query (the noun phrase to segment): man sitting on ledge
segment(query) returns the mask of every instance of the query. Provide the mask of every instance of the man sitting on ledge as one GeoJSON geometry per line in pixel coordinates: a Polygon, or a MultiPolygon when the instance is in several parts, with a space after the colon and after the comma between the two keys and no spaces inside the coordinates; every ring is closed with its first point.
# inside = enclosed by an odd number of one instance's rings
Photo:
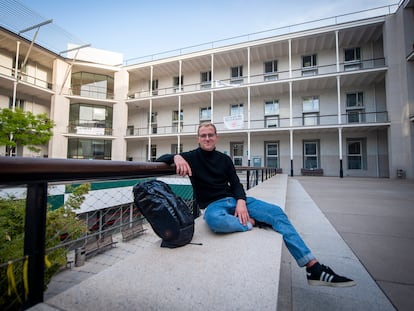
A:
{"type": "Polygon", "coordinates": [[[176,167],[176,172],[181,176],[189,175],[195,194],[196,201],[201,209],[205,208],[204,219],[212,231],[219,233],[225,233],[245,231],[251,230],[255,225],[268,225],[281,234],[288,249],[300,267],[306,267],[308,284],[341,287],[354,286],[356,282],[346,277],[338,275],[327,266],[320,264],[297,232],[284,212],[279,206],[251,197],[247,197],[238,177],[233,163],[230,157],[216,150],[216,144],[218,137],[215,125],[209,122],[200,124],[198,131],[198,139],[199,147],[191,151],[181,153],[176,155],[166,154],[157,159],[158,162],[164,162],[170,165],[174,163],[176,167]]]}

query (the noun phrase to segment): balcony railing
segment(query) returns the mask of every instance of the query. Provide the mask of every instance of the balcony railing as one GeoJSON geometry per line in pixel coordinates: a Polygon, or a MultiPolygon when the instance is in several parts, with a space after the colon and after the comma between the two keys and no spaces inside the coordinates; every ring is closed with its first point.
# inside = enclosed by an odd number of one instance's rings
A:
{"type": "Polygon", "coordinates": [[[69,95],[85,97],[85,98],[98,99],[109,100],[113,100],[114,98],[114,94],[112,90],[108,90],[107,88],[103,87],[96,86],[90,85],[75,86],[71,85],[73,86],[69,89],[69,95]]]}
{"type": "MultiPolygon", "coordinates": [[[[131,199],[131,187],[138,179],[160,177],[175,174],[175,168],[162,163],[145,163],[113,161],[27,158],[11,157],[0,157],[0,201],[4,207],[5,197],[11,205],[5,207],[14,215],[13,222],[19,227],[24,229],[24,246],[20,256],[11,259],[9,254],[1,253],[0,272],[0,285],[4,290],[0,299],[1,309],[26,309],[43,301],[43,293],[45,286],[45,262],[49,261],[46,256],[58,250],[64,252],[89,242],[87,241],[102,241],[101,236],[112,243],[112,233],[134,225],[139,220],[131,199]],[[93,183],[92,191],[94,195],[88,195],[84,202],[82,213],[77,216],[78,221],[83,221],[89,232],[80,238],[71,240],[72,231],[56,230],[56,222],[51,223],[52,227],[46,227],[48,215],[54,211],[50,206],[63,204],[64,198],[60,202],[58,193],[66,195],[67,183],[75,187],[77,183],[93,183]],[[23,200],[25,205],[23,217],[18,217],[16,202],[23,200]],[[58,243],[51,247],[46,247],[50,241],[45,238],[51,234],[58,243]],[[2,299],[8,295],[13,297],[7,300],[2,299]]],[[[239,167],[238,171],[242,175],[247,189],[274,175],[277,170],[258,167],[239,167]]],[[[6,239],[1,243],[8,243],[16,238],[14,232],[8,231],[9,223],[5,229],[6,239]]],[[[60,265],[56,261],[51,264],[60,265]]],[[[65,262],[59,263],[64,266],[65,262]]]]}
{"type": "Polygon", "coordinates": [[[77,125],[69,125],[67,128],[67,132],[70,134],[82,135],[89,136],[111,136],[114,129],[110,128],[103,127],[97,126],[77,125]]]}
{"type": "MultiPolygon", "coordinates": [[[[320,126],[330,126],[335,127],[344,125],[351,126],[374,124],[380,124],[389,122],[387,111],[381,111],[379,112],[362,112],[341,114],[340,117],[341,123],[338,122],[338,115],[334,114],[324,115],[316,115],[308,116],[304,115],[292,117],[292,120],[288,117],[281,118],[277,116],[271,116],[277,120],[271,123],[269,123],[267,118],[261,119],[254,119],[250,120],[250,130],[261,130],[266,131],[274,129],[288,130],[293,127],[297,128],[299,127],[308,128],[320,126]]],[[[183,134],[196,134],[199,124],[183,124],[179,133],[176,126],[163,126],[151,127],[150,131],[148,127],[136,128],[128,128],[126,132],[126,136],[133,137],[147,137],[148,135],[157,136],[183,134]]],[[[215,122],[218,131],[223,132],[234,131],[234,129],[228,129],[223,122],[215,122]]],[[[243,131],[248,130],[249,121],[243,121],[243,126],[238,130],[243,131]]]]}
{"type": "MultiPolygon", "coordinates": [[[[352,71],[358,71],[379,68],[383,68],[385,65],[385,58],[376,58],[372,59],[367,59],[350,62],[340,63],[338,72],[337,63],[318,66],[314,66],[311,68],[293,68],[292,71],[279,71],[275,72],[271,75],[268,73],[263,73],[250,76],[250,85],[261,83],[271,83],[276,81],[278,83],[296,78],[322,76],[343,73],[348,73],[352,71]]],[[[247,75],[236,80],[228,78],[224,79],[216,79],[208,84],[204,82],[182,85],[180,90],[177,90],[177,86],[173,86],[164,88],[153,89],[152,96],[149,89],[129,92],[128,99],[136,99],[145,98],[153,96],[162,96],[198,91],[207,91],[211,89],[231,88],[249,85],[247,75]]]]}
{"type": "MultiPolygon", "coordinates": [[[[52,90],[53,84],[52,86],[52,82],[44,79],[44,76],[41,77],[34,75],[27,74],[26,72],[21,72],[19,71],[18,77],[18,81],[26,83],[35,87],[43,88],[45,89],[52,90]]],[[[14,79],[15,72],[15,68],[3,66],[4,65],[0,65],[0,76],[4,76],[8,78],[14,79]]]]}

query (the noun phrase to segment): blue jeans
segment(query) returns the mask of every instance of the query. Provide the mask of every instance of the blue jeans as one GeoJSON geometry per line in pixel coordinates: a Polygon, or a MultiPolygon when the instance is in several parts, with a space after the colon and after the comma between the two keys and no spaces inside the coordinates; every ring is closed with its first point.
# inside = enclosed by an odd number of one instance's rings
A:
{"type": "MultiPolygon", "coordinates": [[[[248,212],[250,217],[258,221],[271,225],[273,229],[281,234],[288,249],[300,267],[304,266],[311,260],[315,258],[295,229],[284,212],[279,206],[262,201],[251,197],[247,197],[246,201],[248,212]]],[[[234,214],[237,200],[232,197],[227,197],[213,202],[208,205],[204,213],[204,219],[212,231],[219,233],[226,233],[247,231],[251,229],[250,222],[246,225],[241,224],[238,218],[234,214]]]]}

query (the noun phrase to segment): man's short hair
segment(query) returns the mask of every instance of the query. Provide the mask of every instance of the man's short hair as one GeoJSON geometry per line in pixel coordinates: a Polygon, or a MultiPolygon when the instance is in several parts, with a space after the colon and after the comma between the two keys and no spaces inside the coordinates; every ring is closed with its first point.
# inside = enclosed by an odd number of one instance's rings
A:
{"type": "Polygon", "coordinates": [[[212,127],[214,129],[214,133],[217,134],[217,130],[215,125],[211,122],[207,121],[206,122],[202,122],[199,126],[197,131],[197,135],[198,134],[201,128],[204,127],[212,127]]]}

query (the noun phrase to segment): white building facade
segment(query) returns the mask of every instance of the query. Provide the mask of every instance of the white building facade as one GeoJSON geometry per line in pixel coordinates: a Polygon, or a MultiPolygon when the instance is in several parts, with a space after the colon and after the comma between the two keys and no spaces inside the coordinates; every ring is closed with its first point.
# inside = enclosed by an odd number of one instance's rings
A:
{"type": "MultiPolygon", "coordinates": [[[[217,148],[230,156],[236,165],[275,167],[291,175],[351,176],[396,178],[401,177],[414,178],[414,119],[414,0],[402,1],[396,12],[373,17],[328,24],[247,41],[164,58],[143,61],[130,65],[103,65],[96,62],[61,57],[39,46],[30,49],[30,42],[7,30],[0,29],[0,108],[19,107],[37,113],[47,113],[56,124],[52,141],[36,155],[22,147],[12,151],[18,156],[43,156],[62,158],[152,161],[163,154],[191,150],[197,146],[196,133],[200,122],[210,121],[216,124],[219,137],[217,148]],[[23,66],[16,76],[16,64],[23,66]],[[23,64],[26,54],[29,60],[23,64]]],[[[0,145],[0,153],[6,154],[6,148],[0,145]]]]}

